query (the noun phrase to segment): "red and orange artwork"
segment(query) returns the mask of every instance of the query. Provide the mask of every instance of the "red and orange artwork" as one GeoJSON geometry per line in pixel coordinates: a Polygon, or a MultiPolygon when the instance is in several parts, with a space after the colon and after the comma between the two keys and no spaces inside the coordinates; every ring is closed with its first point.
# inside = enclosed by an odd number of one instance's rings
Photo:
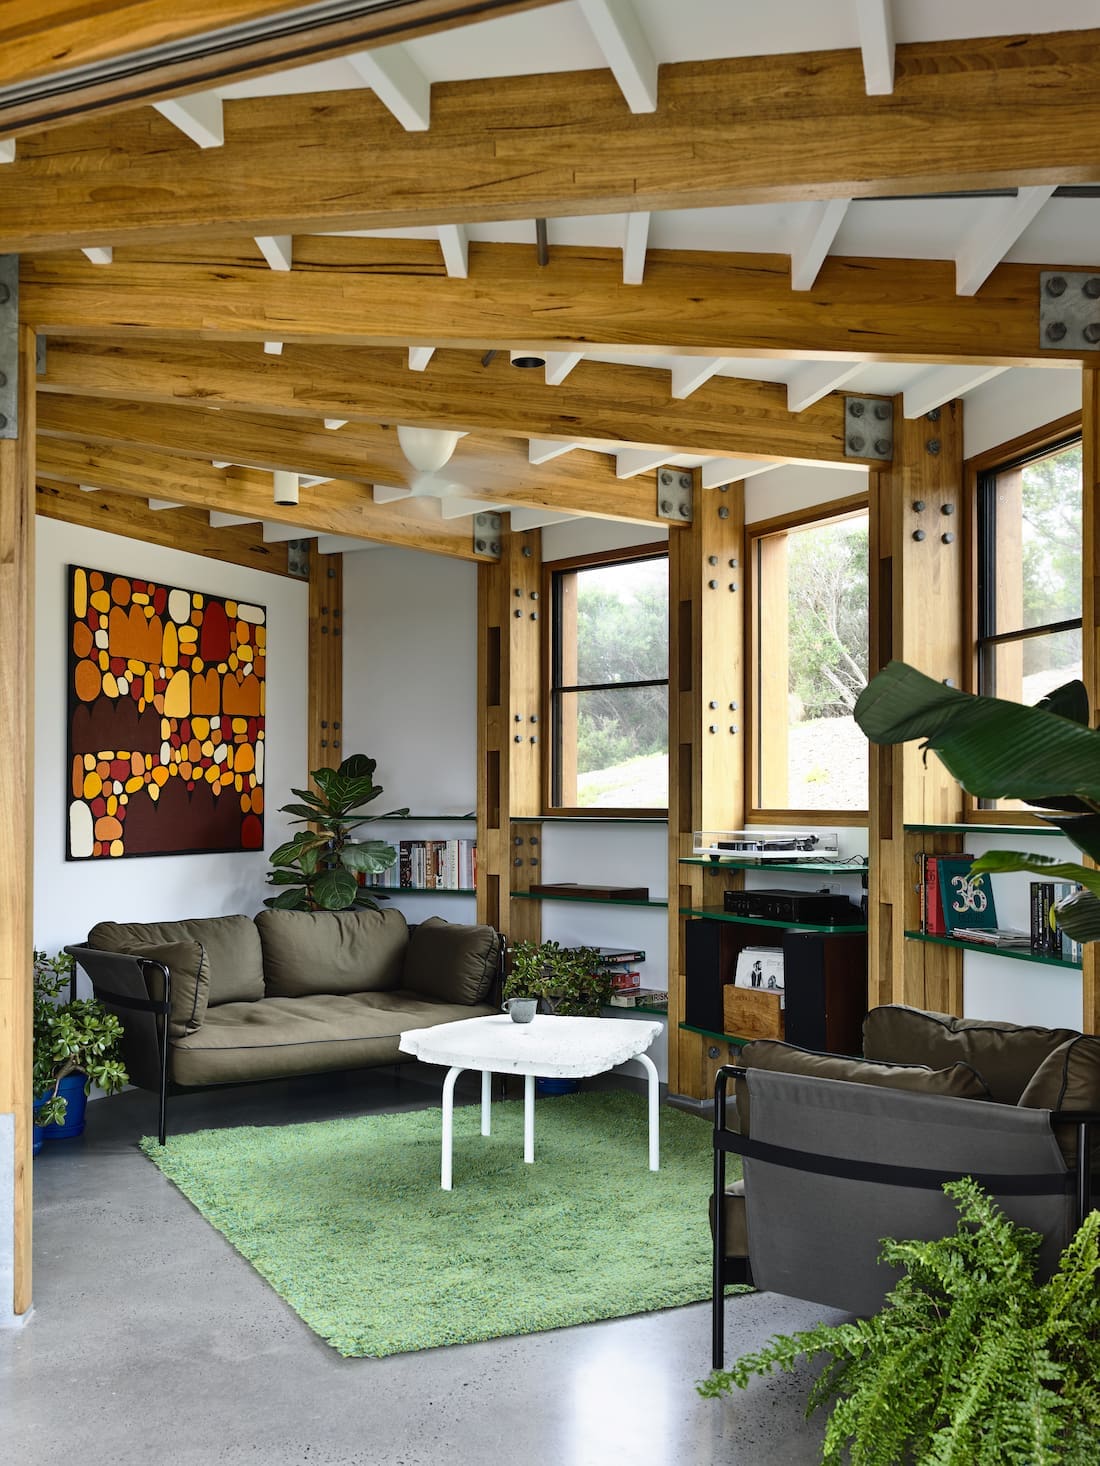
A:
{"type": "Polygon", "coordinates": [[[68,860],[263,849],[266,608],[93,569],[69,566],[68,860]]]}

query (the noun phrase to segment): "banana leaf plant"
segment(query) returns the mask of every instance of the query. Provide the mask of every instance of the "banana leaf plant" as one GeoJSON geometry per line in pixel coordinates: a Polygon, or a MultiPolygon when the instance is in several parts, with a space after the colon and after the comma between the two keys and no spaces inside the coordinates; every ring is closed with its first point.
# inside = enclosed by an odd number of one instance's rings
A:
{"type": "Polygon", "coordinates": [[[295,816],[291,823],[312,826],[297,833],[272,853],[268,883],[285,888],[263,902],[268,907],[281,910],[336,911],[351,909],[381,909],[370,888],[360,884],[359,877],[381,874],[397,861],[397,849],[383,840],[352,840],[352,832],[373,820],[405,816],[409,812],[406,807],[380,815],[363,814],[362,809],[385,791],[373,781],[377,761],[359,753],[343,760],[338,767],[310,771],[316,790],[292,789],[299,802],[280,807],[282,812],[295,816]]]}
{"type": "MultiPolygon", "coordinates": [[[[867,684],[856,704],[853,717],[871,742],[890,745],[921,738],[925,757],[930,748],[964,789],[976,798],[1018,800],[1034,806],[1044,821],[1060,829],[1087,858],[1100,862],[1100,731],[1090,727],[1087,691],[1079,679],[1066,683],[1032,707],[994,698],[969,694],[946,686],[902,662],[892,661],[867,684]]],[[[1025,872],[1079,883],[1084,888],[1059,902],[1055,909],[1056,922],[1069,936],[1081,942],[1100,941],[1100,870],[1058,857],[996,850],[983,854],[971,867],[975,873],[1025,872]]]]}

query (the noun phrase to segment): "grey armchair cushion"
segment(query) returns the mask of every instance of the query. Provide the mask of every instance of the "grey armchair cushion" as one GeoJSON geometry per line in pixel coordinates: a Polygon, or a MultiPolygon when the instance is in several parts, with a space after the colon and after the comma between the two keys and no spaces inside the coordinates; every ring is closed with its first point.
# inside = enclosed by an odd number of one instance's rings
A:
{"type": "Polygon", "coordinates": [[[403,913],[392,907],[385,910],[351,910],[336,912],[314,912],[266,910],[255,918],[262,949],[267,997],[300,997],[319,994],[329,995],[391,990],[398,987],[409,931],[403,913]]]}
{"type": "Polygon", "coordinates": [[[491,926],[454,924],[433,916],[413,928],[405,957],[402,986],[424,995],[457,1004],[479,1004],[487,998],[496,976],[499,951],[499,936],[491,926]]]}
{"type": "MultiPolygon", "coordinates": [[[[726,1187],[724,1194],[725,1254],[726,1258],[748,1257],[749,1253],[746,1215],[745,1184],[741,1178],[726,1187]]],[[[710,1223],[713,1235],[716,1223],[716,1212],[712,1193],[709,1204],[710,1223]]]]}
{"type": "Polygon", "coordinates": [[[867,1059],[908,1064],[926,1064],[938,1070],[960,1061],[971,1065],[982,1076],[996,1102],[1014,1105],[1019,1101],[1033,1074],[1047,1057],[1065,1043],[1079,1036],[1075,1031],[1015,1025],[1005,1022],[968,1019],[896,1005],[888,1005],[872,1009],[864,1023],[864,1054],[867,1059]]]}
{"type": "MultiPolygon", "coordinates": [[[[954,1063],[936,1071],[926,1065],[878,1062],[810,1051],[781,1041],[764,1039],[751,1042],[742,1048],[740,1062],[744,1067],[902,1090],[976,1100],[988,1100],[991,1092],[973,1067],[965,1063],[954,1063]]],[[[744,1080],[738,1080],[736,1089],[738,1122],[741,1133],[749,1134],[749,1090],[744,1080]]]]}
{"type": "Polygon", "coordinates": [[[219,917],[147,922],[100,922],[89,932],[88,945],[107,951],[131,951],[135,947],[194,940],[201,942],[209,969],[207,1002],[211,1007],[220,1003],[257,1000],[264,996],[264,978],[262,952],[255,923],[243,914],[219,917]]]}
{"type": "MultiPolygon", "coordinates": [[[[1078,1035],[1057,1048],[1041,1063],[1019,1099],[1019,1107],[1055,1110],[1065,1109],[1100,1111],[1100,1036],[1078,1035]]],[[[1074,1125],[1056,1125],[1055,1135],[1068,1164],[1075,1167],[1077,1156],[1077,1131],[1074,1125]]],[[[1094,1167],[1097,1157],[1096,1149],[1100,1144],[1099,1134],[1094,1144],[1094,1167]]]]}

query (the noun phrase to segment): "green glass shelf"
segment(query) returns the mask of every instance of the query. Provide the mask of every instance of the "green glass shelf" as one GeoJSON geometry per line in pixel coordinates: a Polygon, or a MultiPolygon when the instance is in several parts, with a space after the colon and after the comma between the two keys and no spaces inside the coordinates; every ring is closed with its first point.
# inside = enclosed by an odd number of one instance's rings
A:
{"type": "Polygon", "coordinates": [[[626,1007],[618,1005],[605,1005],[602,1010],[605,1015],[612,1016],[639,1014],[662,1017],[667,1019],[668,1015],[667,1007],[660,1008],[640,1005],[636,1005],[632,1007],[626,1007]]]}
{"type": "Polygon", "coordinates": [[[667,900],[615,900],[593,897],[586,897],[564,894],[550,894],[513,891],[510,896],[514,899],[564,902],[580,904],[592,904],[615,908],[623,907],[667,909],[668,904],[667,900]]]}
{"type": "Polygon", "coordinates": [[[743,1045],[752,1041],[745,1038],[717,1032],[694,1026],[681,1021],[678,1026],[680,1030],[696,1034],[711,1039],[729,1044],[743,1045]]]}
{"type": "Polygon", "coordinates": [[[1081,969],[1080,962],[1039,953],[1026,949],[990,946],[971,941],[914,931],[905,931],[905,939],[932,944],[942,945],[982,955],[1000,957],[1077,971],[1081,969]]]}
{"type": "Polygon", "coordinates": [[[964,823],[944,823],[942,824],[904,824],[905,832],[950,833],[988,838],[1015,837],[1044,837],[1067,838],[1061,830],[1045,825],[1029,825],[1021,826],[1002,824],[964,823]]]}
{"type": "Polygon", "coordinates": [[[424,823],[443,823],[447,822],[476,823],[476,814],[463,815],[449,814],[427,814],[411,813],[407,815],[378,816],[377,822],[411,823],[417,822],[424,823]]]}
{"type": "Polygon", "coordinates": [[[793,922],[742,916],[728,912],[719,906],[698,908],[680,908],[680,915],[744,925],[774,928],[794,931],[839,934],[865,934],[868,930],[866,924],[813,924],[805,922],[793,922]]]}
{"type": "Polygon", "coordinates": [[[477,892],[472,888],[406,887],[398,887],[376,886],[367,886],[372,892],[379,891],[389,896],[416,895],[447,896],[476,896],[477,892]]]}
{"type": "Polygon", "coordinates": [[[846,874],[866,876],[868,868],[866,864],[807,860],[800,862],[783,862],[735,858],[714,860],[707,856],[679,857],[679,864],[698,866],[712,871],[739,870],[796,872],[808,874],[846,874]]]}
{"type": "Polygon", "coordinates": [[[513,816],[510,823],[517,824],[571,823],[621,825],[644,824],[653,825],[668,825],[668,816],[623,816],[571,815],[513,816]]]}

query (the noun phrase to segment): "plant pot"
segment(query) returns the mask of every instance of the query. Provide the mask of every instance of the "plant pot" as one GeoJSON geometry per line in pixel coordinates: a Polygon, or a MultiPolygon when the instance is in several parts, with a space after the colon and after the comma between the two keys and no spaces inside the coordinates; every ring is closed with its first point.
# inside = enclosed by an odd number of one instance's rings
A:
{"type": "Polygon", "coordinates": [[[553,1096],[574,1093],[580,1088],[578,1079],[536,1076],[536,1093],[543,1096],[553,1096]]]}
{"type": "MultiPolygon", "coordinates": [[[[61,1123],[35,1127],[44,1142],[76,1137],[84,1132],[87,1098],[85,1091],[86,1075],[74,1073],[65,1076],[60,1082],[58,1091],[66,1100],[65,1120],[61,1123]]],[[[36,1110],[42,1101],[35,1103],[36,1110]]]]}

